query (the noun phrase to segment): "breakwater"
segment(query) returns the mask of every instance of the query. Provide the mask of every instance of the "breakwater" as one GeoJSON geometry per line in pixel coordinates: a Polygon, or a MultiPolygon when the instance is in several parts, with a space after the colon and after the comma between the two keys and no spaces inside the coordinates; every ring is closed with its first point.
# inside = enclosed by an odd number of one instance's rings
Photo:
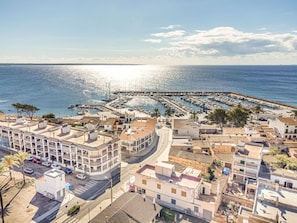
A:
{"type": "Polygon", "coordinates": [[[226,101],[228,98],[235,99],[243,102],[247,102],[253,104],[257,104],[261,106],[264,106],[275,109],[282,109],[297,110],[297,106],[288,105],[283,103],[272,101],[243,94],[235,92],[223,91],[116,91],[112,93],[118,96],[147,96],[154,97],[175,96],[184,96],[193,97],[197,96],[202,97],[211,97],[213,98],[222,96],[227,97],[226,101]]]}

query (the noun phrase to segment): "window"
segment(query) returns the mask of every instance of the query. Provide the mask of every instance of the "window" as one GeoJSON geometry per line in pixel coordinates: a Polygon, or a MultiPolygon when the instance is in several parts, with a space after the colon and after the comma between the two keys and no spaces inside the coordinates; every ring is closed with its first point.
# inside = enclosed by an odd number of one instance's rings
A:
{"type": "Polygon", "coordinates": [[[176,189],[175,188],[171,188],[171,193],[176,194],[176,189]]]}
{"type": "Polygon", "coordinates": [[[197,214],[199,213],[199,207],[198,206],[194,206],[194,213],[197,214]]]}
{"type": "Polygon", "coordinates": [[[240,164],[245,164],[245,161],[244,160],[240,160],[240,164]]]}
{"type": "Polygon", "coordinates": [[[241,169],[238,171],[243,172],[244,172],[244,169],[241,169]]]}
{"type": "Polygon", "coordinates": [[[181,196],[186,197],[187,193],[185,191],[181,191],[181,196]]]}
{"type": "Polygon", "coordinates": [[[176,204],[176,200],[175,199],[171,199],[171,204],[177,205],[176,204]]]}
{"type": "Polygon", "coordinates": [[[147,183],[148,182],[144,179],[142,179],[142,184],[146,185],[147,183]]]}
{"type": "Polygon", "coordinates": [[[161,189],[161,184],[157,184],[157,188],[160,189],[161,189]]]}
{"type": "Polygon", "coordinates": [[[161,200],[161,198],[160,194],[157,194],[157,199],[161,200]]]}

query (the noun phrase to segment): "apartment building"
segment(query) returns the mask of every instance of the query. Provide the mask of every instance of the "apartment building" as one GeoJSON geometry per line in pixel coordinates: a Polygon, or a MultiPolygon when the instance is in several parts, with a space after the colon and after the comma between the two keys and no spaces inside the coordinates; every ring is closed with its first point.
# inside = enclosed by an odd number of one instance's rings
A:
{"type": "Polygon", "coordinates": [[[232,177],[233,181],[235,181],[241,184],[245,184],[247,180],[257,180],[261,164],[262,156],[263,145],[262,144],[252,143],[239,143],[237,146],[236,152],[234,153],[232,167],[232,177]]]}
{"type": "Polygon", "coordinates": [[[149,149],[152,144],[154,141],[155,137],[157,137],[155,130],[156,124],[157,123],[156,119],[148,118],[138,118],[131,122],[130,126],[122,132],[120,136],[121,144],[121,150],[131,155],[136,155],[149,149]]]}
{"type": "Polygon", "coordinates": [[[276,129],[281,137],[287,139],[297,139],[297,120],[293,119],[295,118],[287,117],[279,117],[274,120],[269,120],[269,127],[276,129]]]}
{"type": "Polygon", "coordinates": [[[76,171],[88,174],[92,179],[101,179],[105,175],[120,165],[121,159],[120,143],[119,139],[106,136],[99,135],[97,131],[93,128],[85,129],[73,129],[69,124],[57,125],[49,124],[45,121],[27,121],[22,118],[17,118],[15,122],[0,123],[0,135],[1,141],[7,143],[7,149],[17,152],[18,151],[25,151],[32,155],[41,159],[59,163],[60,165],[74,168],[76,171]]]}
{"type": "Polygon", "coordinates": [[[201,173],[199,170],[187,167],[182,173],[175,171],[175,165],[164,163],[158,163],[156,166],[146,165],[138,170],[135,175],[135,185],[138,191],[141,191],[144,195],[154,199],[160,205],[197,217],[210,221],[213,218],[214,214],[217,210],[219,203],[219,199],[211,194],[211,184],[203,181],[201,177],[201,173]]]}

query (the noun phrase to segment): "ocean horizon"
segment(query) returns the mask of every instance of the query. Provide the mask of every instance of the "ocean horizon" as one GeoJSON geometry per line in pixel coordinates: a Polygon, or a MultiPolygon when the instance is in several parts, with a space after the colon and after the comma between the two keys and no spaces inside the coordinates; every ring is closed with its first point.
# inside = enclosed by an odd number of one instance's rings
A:
{"type": "MultiPolygon", "coordinates": [[[[12,106],[13,103],[22,103],[31,104],[41,109],[35,114],[40,115],[49,113],[53,113],[57,116],[62,116],[75,115],[75,111],[69,110],[68,107],[71,104],[102,104],[109,94],[115,91],[224,91],[230,91],[264,99],[289,105],[297,106],[297,101],[295,89],[297,85],[297,65],[291,65],[194,65],[172,66],[132,64],[0,64],[0,110],[8,114],[17,113],[12,106]]],[[[133,101],[133,106],[148,106],[151,108],[158,105],[153,101],[140,98],[133,101]]]]}

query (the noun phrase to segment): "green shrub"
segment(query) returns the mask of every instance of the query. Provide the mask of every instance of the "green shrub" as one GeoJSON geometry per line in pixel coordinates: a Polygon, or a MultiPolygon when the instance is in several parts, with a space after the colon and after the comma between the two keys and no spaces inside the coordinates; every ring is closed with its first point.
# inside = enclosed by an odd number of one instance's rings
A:
{"type": "Polygon", "coordinates": [[[80,205],[75,205],[69,209],[67,214],[68,216],[72,216],[78,213],[80,209],[80,205]]]}
{"type": "Polygon", "coordinates": [[[166,222],[174,222],[175,220],[175,214],[171,211],[168,209],[163,208],[161,211],[161,217],[162,217],[164,218],[166,222]]]}

